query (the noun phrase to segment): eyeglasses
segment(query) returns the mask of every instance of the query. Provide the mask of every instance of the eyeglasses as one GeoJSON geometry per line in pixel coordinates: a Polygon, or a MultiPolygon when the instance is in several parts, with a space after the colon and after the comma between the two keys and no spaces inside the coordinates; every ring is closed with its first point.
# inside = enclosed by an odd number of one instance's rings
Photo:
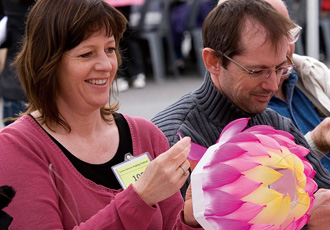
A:
{"type": "Polygon", "coordinates": [[[302,31],[302,27],[300,27],[300,26],[296,24],[296,26],[294,28],[290,29],[289,33],[291,34],[292,38],[292,40],[288,43],[290,44],[294,44],[299,38],[302,31]]]}
{"type": "Polygon", "coordinates": [[[287,75],[291,73],[295,67],[295,65],[291,59],[287,56],[288,61],[289,59],[290,65],[286,66],[282,66],[277,68],[278,69],[267,69],[253,70],[249,70],[244,67],[234,60],[225,54],[223,54],[223,56],[235,64],[240,68],[249,74],[251,79],[260,80],[261,80],[265,79],[269,77],[272,71],[276,71],[275,72],[278,78],[279,77],[287,75]]]}

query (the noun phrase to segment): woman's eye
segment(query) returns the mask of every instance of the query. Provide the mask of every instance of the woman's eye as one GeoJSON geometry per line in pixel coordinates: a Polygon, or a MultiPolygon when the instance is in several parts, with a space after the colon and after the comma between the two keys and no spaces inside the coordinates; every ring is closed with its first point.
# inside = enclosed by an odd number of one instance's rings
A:
{"type": "Polygon", "coordinates": [[[91,56],[92,54],[93,53],[90,52],[80,55],[80,57],[85,58],[87,58],[91,56]]]}
{"type": "Polygon", "coordinates": [[[106,52],[107,50],[107,53],[112,53],[116,50],[114,49],[116,48],[111,47],[107,48],[106,52]]]}

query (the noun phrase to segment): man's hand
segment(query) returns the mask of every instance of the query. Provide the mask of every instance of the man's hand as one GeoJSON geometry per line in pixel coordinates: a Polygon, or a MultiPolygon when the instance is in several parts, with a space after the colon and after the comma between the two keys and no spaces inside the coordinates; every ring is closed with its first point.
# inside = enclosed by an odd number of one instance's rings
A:
{"type": "Polygon", "coordinates": [[[188,225],[192,227],[200,227],[199,223],[198,223],[194,217],[193,212],[192,195],[191,188],[191,184],[189,184],[189,186],[186,192],[186,196],[185,197],[186,199],[184,207],[184,222],[188,225]]]}
{"type": "Polygon", "coordinates": [[[324,152],[330,152],[330,117],[326,117],[318,126],[315,127],[313,131],[311,131],[311,137],[314,143],[317,147],[319,149],[324,152]]]}
{"type": "Polygon", "coordinates": [[[330,218],[329,220],[330,212],[330,190],[326,189],[319,189],[315,194],[315,198],[313,207],[312,208],[309,213],[310,217],[308,224],[308,229],[311,230],[325,230],[330,229],[330,218]]]}

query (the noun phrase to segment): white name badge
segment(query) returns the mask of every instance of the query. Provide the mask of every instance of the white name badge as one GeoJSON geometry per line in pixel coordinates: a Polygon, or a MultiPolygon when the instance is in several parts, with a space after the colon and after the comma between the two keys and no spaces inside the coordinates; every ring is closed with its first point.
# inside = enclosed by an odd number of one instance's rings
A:
{"type": "Polygon", "coordinates": [[[115,165],[111,167],[116,177],[123,189],[125,189],[131,184],[132,184],[138,180],[145,170],[147,166],[150,162],[150,158],[149,153],[145,153],[135,157],[131,155],[130,154],[125,156],[125,161],[119,164],[115,165]]]}

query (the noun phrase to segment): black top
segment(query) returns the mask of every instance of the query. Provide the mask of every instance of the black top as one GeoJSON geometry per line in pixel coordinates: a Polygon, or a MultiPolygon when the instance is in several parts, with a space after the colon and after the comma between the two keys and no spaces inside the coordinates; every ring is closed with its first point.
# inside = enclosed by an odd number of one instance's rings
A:
{"type": "Polygon", "coordinates": [[[79,159],[72,154],[62,145],[53,137],[47,132],[45,131],[50,137],[58,146],[68,158],[77,170],[85,177],[96,183],[112,189],[120,189],[121,187],[111,168],[113,166],[124,161],[125,153],[133,153],[132,140],[128,124],[122,114],[116,113],[115,112],[114,116],[119,132],[119,146],[115,155],[111,160],[103,164],[91,164],[83,161],[79,159]]]}

